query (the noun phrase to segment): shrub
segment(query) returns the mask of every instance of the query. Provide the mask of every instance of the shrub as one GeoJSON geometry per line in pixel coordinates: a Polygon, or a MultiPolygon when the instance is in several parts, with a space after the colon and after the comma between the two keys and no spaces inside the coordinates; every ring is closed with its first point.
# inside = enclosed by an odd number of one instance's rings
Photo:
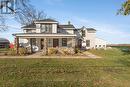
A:
{"type": "Polygon", "coordinates": [[[71,55],[75,54],[75,52],[73,48],[48,48],[48,55],[71,55]]]}
{"type": "Polygon", "coordinates": [[[23,56],[27,54],[27,49],[25,48],[19,48],[19,54],[16,53],[16,48],[10,48],[8,54],[9,55],[15,56],[18,55],[23,56]]]}
{"type": "Polygon", "coordinates": [[[73,48],[60,48],[59,51],[62,55],[71,55],[75,54],[75,52],[73,48]]]}
{"type": "Polygon", "coordinates": [[[17,55],[16,52],[17,51],[13,48],[14,49],[10,48],[8,52],[8,55],[14,56],[17,55]]]}
{"type": "Polygon", "coordinates": [[[82,52],[79,48],[75,48],[75,53],[82,53],[82,52]]]}
{"type": "Polygon", "coordinates": [[[56,48],[48,48],[48,55],[58,54],[56,53],[58,53],[58,49],[56,48]]]}
{"type": "Polygon", "coordinates": [[[19,55],[22,56],[26,55],[27,53],[27,49],[25,48],[19,48],[19,55]]]}

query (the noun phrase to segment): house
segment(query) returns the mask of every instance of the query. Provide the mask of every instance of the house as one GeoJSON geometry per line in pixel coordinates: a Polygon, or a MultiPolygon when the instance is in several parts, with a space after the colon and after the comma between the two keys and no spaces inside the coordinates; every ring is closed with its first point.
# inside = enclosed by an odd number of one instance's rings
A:
{"type": "Polygon", "coordinates": [[[42,20],[37,20],[33,23],[29,25],[22,27],[23,31],[23,33],[20,33],[12,34],[16,37],[17,49],[18,52],[19,44],[25,47],[31,47],[31,52],[33,52],[43,50],[47,51],[47,48],[50,47],[62,47],[73,48],[77,47],[81,49],[94,49],[96,45],[96,30],[92,28],[85,28],[87,27],[78,28],[78,29],[73,26],[69,21],[68,24],[63,25],[59,24],[59,22],[55,20],[51,19],[46,19],[42,20]]]}
{"type": "Polygon", "coordinates": [[[9,44],[10,44],[9,40],[8,40],[4,38],[0,38],[0,48],[9,48],[9,44]]]}
{"type": "Polygon", "coordinates": [[[106,46],[107,42],[105,40],[97,38],[96,35],[96,30],[92,28],[87,28],[83,26],[82,28],[76,29],[75,30],[75,34],[77,35],[76,38],[77,42],[76,42],[78,47],[80,47],[82,49],[106,49],[106,46]]]}

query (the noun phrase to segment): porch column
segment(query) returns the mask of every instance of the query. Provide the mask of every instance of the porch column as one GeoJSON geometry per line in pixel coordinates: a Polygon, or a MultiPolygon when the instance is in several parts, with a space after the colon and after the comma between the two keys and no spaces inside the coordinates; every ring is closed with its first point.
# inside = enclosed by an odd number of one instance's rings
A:
{"type": "Polygon", "coordinates": [[[32,38],[30,38],[30,52],[33,53],[32,42],[32,38]]]}
{"type": "Polygon", "coordinates": [[[72,38],[72,46],[75,50],[75,40],[76,42],[75,38],[72,38]]]}
{"type": "Polygon", "coordinates": [[[44,38],[44,50],[46,55],[48,55],[48,49],[47,42],[47,38],[44,38]]]}
{"type": "Polygon", "coordinates": [[[15,41],[16,45],[16,53],[19,54],[19,37],[16,37],[16,43],[15,41]]]}

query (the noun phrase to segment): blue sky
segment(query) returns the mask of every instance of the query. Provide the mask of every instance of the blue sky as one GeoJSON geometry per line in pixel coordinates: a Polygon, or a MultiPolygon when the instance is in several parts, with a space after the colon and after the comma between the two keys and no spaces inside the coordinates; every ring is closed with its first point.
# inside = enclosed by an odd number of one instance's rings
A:
{"type": "MultiPolygon", "coordinates": [[[[31,4],[33,4],[37,9],[42,10],[47,14],[47,17],[53,18],[59,21],[59,23],[64,24],[68,22],[69,20],[73,24],[78,28],[84,26],[94,28],[97,30],[97,37],[101,38],[109,42],[110,43],[130,43],[130,16],[126,16],[116,15],[117,10],[121,7],[121,4],[126,0],[31,0],[31,4]]],[[[13,38],[12,33],[21,32],[23,31],[19,29],[15,29],[15,27],[20,28],[20,24],[14,21],[10,18],[8,22],[7,20],[7,24],[12,25],[10,26],[14,27],[9,29],[11,30],[3,32],[0,33],[0,37],[4,37],[10,39],[8,40],[13,41],[14,37],[13,38]]]]}

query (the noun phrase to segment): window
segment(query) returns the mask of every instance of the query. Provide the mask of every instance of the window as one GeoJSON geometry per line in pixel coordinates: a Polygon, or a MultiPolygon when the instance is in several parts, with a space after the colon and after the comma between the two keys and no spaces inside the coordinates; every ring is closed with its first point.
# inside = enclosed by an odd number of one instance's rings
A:
{"type": "Polygon", "coordinates": [[[86,36],[85,31],[86,30],[82,30],[82,36],[85,37],[86,36]]]}
{"type": "Polygon", "coordinates": [[[98,46],[101,47],[101,45],[98,46]]]}
{"type": "Polygon", "coordinates": [[[62,38],[62,46],[67,46],[67,38],[62,38]]]}
{"type": "Polygon", "coordinates": [[[26,30],[26,33],[32,33],[32,30],[26,30]]]}
{"type": "Polygon", "coordinates": [[[90,40],[86,40],[86,46],[89,47],[90,47],[90,40]]]}
{"type": "Polygon", "coordinates": [[[48,39],[48,44],[51,44],[51,39],[48,39]]]}
{"type": "Polygon", "coordinates": [[[44,33],[52,33],[52,24],[45,24],[47,25],[42,25],[41,28],[41,32],[44,33]]]}
{"type": "Polygon", "coordinates": [[[34,38],[32,38],[32,45],[36,46],[36,39],[34,38]]]}
{"type": "Polygon", "coordinates": [[[97,46],[98,45],[94,46],[97,47],[97,46]]]}
{"type": "Polygon", "coordinates": [[[106,47],[104,44],[103,47],[106,47]]]}

